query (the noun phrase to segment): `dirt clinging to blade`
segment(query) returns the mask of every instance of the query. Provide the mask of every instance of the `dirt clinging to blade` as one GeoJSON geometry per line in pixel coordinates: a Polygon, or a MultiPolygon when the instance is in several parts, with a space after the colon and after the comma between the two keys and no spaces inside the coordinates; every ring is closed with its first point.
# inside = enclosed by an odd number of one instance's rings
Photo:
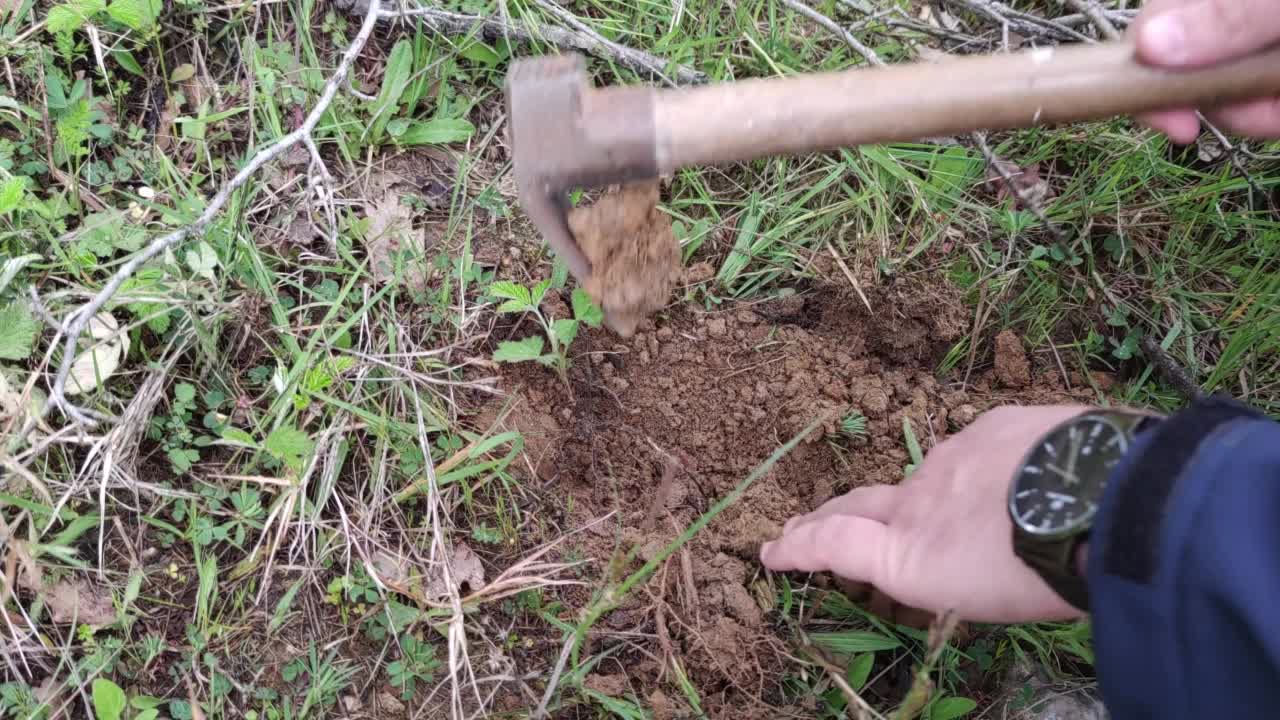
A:
{"type": "Polygon", "coordinates": [[[623,337],[629,337],[641,321],[665,305],[680,275],[680,254],[670,218],[658,209],[659,185],[657,180],[624,185],[616,192],[606,194],[593,204],[571,210],[568,219],[570,229],[592,267],[592,274],[584,281],[584,289],[605,312],[608,323],[623,337]]]}

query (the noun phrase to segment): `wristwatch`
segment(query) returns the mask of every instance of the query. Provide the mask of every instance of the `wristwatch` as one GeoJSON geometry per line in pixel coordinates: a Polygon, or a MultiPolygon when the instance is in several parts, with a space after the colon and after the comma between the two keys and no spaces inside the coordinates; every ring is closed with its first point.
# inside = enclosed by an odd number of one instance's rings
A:
{"type": "Polygon", "coordinates": [[[1007,498],[1008,511],[1013,521],[1013,547],[1019,558],[1034,570],[1067,602],[1085,612],[1089,610],[1086,581],[1078,572],[1075,560],[1077,549],[1088,537],[1109,477],[1129,449],[1135,437],[1161,419],[1160,415],[1136,411],[1099,409],[1084,412],[1061,423],[1042,436],[1025,455],[1015,471],[1007,498]]]}

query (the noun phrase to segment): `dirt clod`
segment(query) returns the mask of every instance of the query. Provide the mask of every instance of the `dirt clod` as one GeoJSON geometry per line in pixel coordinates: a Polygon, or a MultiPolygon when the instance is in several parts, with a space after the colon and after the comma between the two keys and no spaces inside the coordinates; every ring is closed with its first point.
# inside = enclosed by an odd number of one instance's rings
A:
{"type": "Polygon", "coordinates": [[[660,185],[655,181],[625,185],[618,192],[607,194],[592,205],[571,210],[568,217],[569,227],[592,267],[592,275],[584,281],[584,288],[605,312],[609,324],[622,338],[630,337],[643,319],[665,305],[680,275],[679,247],[673,233],[670,218],[656,208],[660,185]]]}
{"type": "Polygon", "coordinates": [[[1004,330],[997,335],[995,341],[995,370],[997,378],[1002,385],[1012,388],[1021,388],[1026,386],[1030,383],[1031,375],[1031,369],[1020,338],[1012,330],[1004,330]]]}

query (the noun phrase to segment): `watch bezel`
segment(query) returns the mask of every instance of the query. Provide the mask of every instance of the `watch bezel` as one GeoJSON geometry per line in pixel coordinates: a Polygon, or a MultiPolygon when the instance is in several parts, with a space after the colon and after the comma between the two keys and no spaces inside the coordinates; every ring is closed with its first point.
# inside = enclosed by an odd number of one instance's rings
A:
{"type": "Polygon", "coordinates": [[[1128,451],[1132,441],[1128,428],[1104,412],[1085,412],[1060,423],[1040,436],[1024,454],[1017,465],[1009,486],[1006,501],[1006,510],[1016,530],[1025,535],[1039,540],[1050,541],[1062,540],[1079,535],[1090,527],[1098,511],[1095,503],[1095,508],[1067,527],[1043,531],[1036,527],[1026,525],[1020,521],[1016,508],[1016,499],[1024,469],[1042,444],[1049,438],[1067,430],[1071,427],[1086,421],[1093,422],[1101,421],[1109,425],[1121,437],[1121,446],[1119,452],[1123,454],[1128,451]]]}

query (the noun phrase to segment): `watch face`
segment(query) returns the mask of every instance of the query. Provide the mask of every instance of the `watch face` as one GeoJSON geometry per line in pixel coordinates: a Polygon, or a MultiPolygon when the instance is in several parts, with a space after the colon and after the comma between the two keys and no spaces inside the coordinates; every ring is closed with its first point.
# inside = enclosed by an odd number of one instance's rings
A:
{"type": "Polygon", "coordinates": [[[1009,499],[1010,512],[1015,524],[1027,533],[1044,536],[1065,535],[1082,528],[1092,521],[1108,477],[1129,446],[1127,437],[1117,425],[1103,416],[1083,416],[1059,427],[1029,452],[1012,486],[1009,499]]]}

